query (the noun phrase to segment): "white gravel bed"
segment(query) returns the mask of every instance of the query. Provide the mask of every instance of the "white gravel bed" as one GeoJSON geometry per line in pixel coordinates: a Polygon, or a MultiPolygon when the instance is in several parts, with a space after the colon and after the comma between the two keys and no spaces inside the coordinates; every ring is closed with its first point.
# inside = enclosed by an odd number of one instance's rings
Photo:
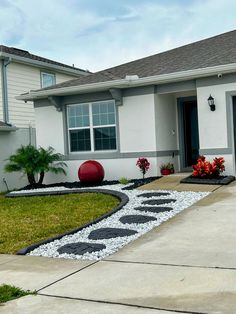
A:
{"type": "MultiPolygon", "coordinates": [[[[30,252],[28,255],[49,257],[56,258],[60,258],[84,260],[99,260],[104,258],[117,251],[125,245],[141,236],[155,227],[159,226],[163,222],[169,219],[209,194],[208,192],[194,192],[188,191],[182,192],[162,190],[154,190],[143,191],[135,189],[133,190],[122,190],[125,185],[118,184],[116,185],[108,185],[95,188],[99,188],[117,191],[127,194],[129,201],[123,208],[109,217],[74,234],[65,236],[59,240],[55,240],[47,244],[42,245],[30,252]],[[64,245],[76,242],[84,242],[105,244],[106,248],[100,251],[91,253],[87,253],[83,255],[65,254],[59,254],[57,250],[64,245]],[[95,229],[109,227],[129,229],[137,231],[134,235],[109,239],[97,240],[88,239],[89,233],[95,229]],[[172,211],[160,213],[142,212],[134,209],[135,207],[142,206],[150,206],[141,204],[144,200],[159,199],[163,199],[166,198],[171,198],[176,199],[176,202],[151,207],[173,207],[172,211]],[[119,221],[120,217],[127,215],[145,215],[157,218],[157,220],[141,224],[124,224],[119,221]],[[138,197],[136,196],[147,192],[149,193],[162,192],[167,192],[171,195],[157,197],[146,198],[142,197],[138,197]]],[[[40,192],[48,191],[63,190],[61,187],[59,188],[53,188],[39,189],[40,192]]],[[[27,191],[19,191],[23,193],[27,191]]],[[[68,190],[66,187],[64,190],[68,190]]]]}

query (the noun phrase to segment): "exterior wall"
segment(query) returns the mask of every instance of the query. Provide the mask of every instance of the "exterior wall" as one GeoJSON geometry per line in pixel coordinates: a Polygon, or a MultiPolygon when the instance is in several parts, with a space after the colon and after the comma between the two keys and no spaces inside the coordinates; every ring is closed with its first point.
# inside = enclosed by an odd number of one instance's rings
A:
{"type": "Polygon", "coordinates": [[[27,179],[20,174],[16,172],[12,173],[4,173],[4,167],[6,163],[6,159],[8,159],[11,154],[15,153],[16,148],[17,148],[21,145],[19,144],[26,145],[30,143],[34,145],[35,143],[35,129],[30,130],[26,128],[25,129],[21,128],[15,132],[0,132],[0,191],[5,191],[7,190],[6,186],[3,181],[4,177],[10,190],[22,187],[27,184],[27,179]]]}
{"type": "MultiPolygon", "coordinates": [[[[41,88],[41,73],[42,69],[28,65],[13,62],[8,65],[7,70],[8,91],[9,111],[10,122],[18,127],[24,128],[30,125],[35,126],[35,115],[34,111],[33,102],[29,102],[25,103],[22,101],[16,100],[15,97],[30,90],[36,90],[41,88]]],[[[56,74],[56,83],[60,83],[67,80],[75,78],[74,76],[67,75],[52,71],[52,72],[56,74]]],[[[43,70],[46,72],[51,72],[50,70],[43,70]]]]}
{"type": "Polygon", "coordinates": [[[3,121],[3,112],[2,97],[2,72],[1,61],[0,64],[0,121],[3,121]]]}
{"type": "Polygon", "coordinates": [[[158,175],[160,175],[160,165],[164,163],[174,163],[175,171],[179,171],[179,157],[175,153],[178,149],[178,143],[177,120],[177,113],[176,98],[174,94],[169,94],[161,95],[155,94],[155,109],[156,143],[157,151],[170,151],[170,155],[166,156],[158,157],[157,159],[158,171],[158,175]]]}
{"type": "Polygon", "coordinates": [[[156,95],[155,99],[156,117],[156,142],[157,150],[163,151],[170,150],[178,150],[177,135],[177,115],[176,100],[173,94],[168,94],[166,95],[156,95]]]}
{"type": "Polygon", "coordinates": [[[123,98],[123,105],[119,107],[119,121],[120,143],[120,152],[141,152],[156,151],[156,145],[155,122],[155,109],[154,94],[149,94],[147,95],[141,95],[126,97],[123,98]]]}
{"type": "Polygon", "coordinates": [[[235,161],[232,146],[233,148],[232,130],[233,124],[231,123],[232,115],[231,116],[232,105],[229,98],[227,98],[227,93],[231,92],[231,93],[236,95],[236,83],[219,84],[209,85],[204,84],[204,80],[203,83],[200,82],[197,89],[198,111],[199,129],[200,149],[200,153],[204,154],[209,159],[219,156],[224,156],[226,163],[225,162],[226,170],[225,174],[235,174],[235,161]],[[214,97],[215,101],[216,109],[214,112],[210,111],[207,101],[210,94],[214,97]]]}
{"type": "MultiPolygon", "coordinates": [[[[174,96],[156,96],[153,94],[127,96],[123,98],[123,105],[117,107],[118,113],[118,140],[120,144],[119,150],[114,153],[75,153],[67,155],[67,150],[65,146],[67,133],[64,123],[64,112],[57,112],[55,108],[46,100],[37,101],[35,110],[36,114],[36,123],[37,145],[45,147],[52,146],[59,152],[65,155],[65,161],[68,165],[67,176],[61,175],[47,174],[45,177],[46,183],[62,181],[73,181],[78,180],[77,172],[80,165],[85,161],[89,159],[95,159],[101,163],[105,170],[105,179],[109,180],[123,177],[130,178],[141,178],[142,176],[136,165],[137,158],[143,156],[148,158],[151,164],[148,176],[155,176],[160,174],[159,167],[161,163],[172,162],[175,164],[175,169],[178,169],[178,156],[172,157],[172,152],[177,150],[177,134],[172,134],[172,130],[176,128],[176,108],[174,96]],[[160,128],[158,133],[155,128],[158,123],[160,128]],[[162,138],[167,132],[168,140],[162,138]],[[165,156],[166,151],[170,151],[169,156],[165,156]],[[158,151],[156,148],[158,142],[158,151]],[[164,126],[164,130],[160,129],[164,126]],[[167,143],[170,139],[171,143],[167,143]]],[[[75,103],[74,97],[72,102],[75,103]]]]}
{"type": "MultiPolygon", "coordinates": [[[[95,159],[103,165],[105,172],[105,180],[112,180],[119,179],[123,177],[130,179],[137,178],[142,178],[142,175],[136,165],[137,158],[125,158],[121,159],[95,159]]],[[[80,160],[66,161],[67,166],[68,166],[66,170],[67,174],[66,176],[62,175],[63,174],[57,175],[48,173],[45,175],[45,179],[44,183],[48,184],[58,182],[63,182],[70,181],[68,182],[78,181],[78,170],[80,166],[83,162],[88,159],[83,159],[85,160],[80,160]]],[[[154,176],[158,175],[156,170],[157,168],[156,158],[148,158],[151,164],[151,167],[147,175],[148,176],[154,176]]]]}
{"type": "MultiPolygon", "coordinates": [[[[20,129],[14,132],[0,132],[0,191],[6,191],[6,186],[3,181],[3,178],[5,178],[10,189],[13,189],[21,187],[27,184],[27,180],[16,173],[9,174],[4,172],[5,159],[6,159],[12,154],[22,145],[26,145],[30,143],[35,145],[36,141],[34,128],[32,132],[30,141],[29,138],[29,127],[31,126],[35,128],[35,113],[32,101],[26,103],[16,100],[15,97],[30,90],[41,88],[41,69],[33,66],[12,62],[7,67],[8,102],[10,123],[11,123],[20,129]]],[[[47,139],[56,150],[64,153],[64,146],[57,145],[59,141],[57,129],[50,126],[59,125],[57,119],[57,112],[54,107],[54,115],[56,118],[49,121],[47,119],[47,113],[44,117],[45,125],[49,126],[46,132],[44,128],[39,130],[41,140],[42,139],[47,139]]],[[[72,75],[67,75],[52,71],[52,73],[56,73],[56,84],[75,77],[72,75]]],[[[2,86],[0,85],[0,120],[3,120],[2,91],[2,86]]],[[[0,73],[0,83],[1,85],[1,71],[0,73]]],[[[61,131],[61,138],[63,138],[63,134],[61,131]]],[[[45,70],[45,72],[50,72],[49,70],[45,70]]]]}
{"type": "Polygon", "coordinates": [[[58,153],[65,154],[64,144],[63,123],[63,119],[62,112],[58,112],[52,105],[47,107],[42,107],[36,108],[36,128],[37,146],[41,146],[45,148],[52,146],[58,153]]]}

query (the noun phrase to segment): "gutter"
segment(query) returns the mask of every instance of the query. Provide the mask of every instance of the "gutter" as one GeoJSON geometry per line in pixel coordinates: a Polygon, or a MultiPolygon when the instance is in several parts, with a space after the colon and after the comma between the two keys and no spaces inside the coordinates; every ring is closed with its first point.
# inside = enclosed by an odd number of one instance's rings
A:
{"type": "Polygon", "coordinates": [[[8,94],[7,77],[7,67],[10,63],[11,62],[11,58],[7,58],[9,59],[2,59],[1,70],[2,89],[2,95],[3,113],[3,119],[6,124],[9,124],[9,115],[8,98],[8,94]]]}
{"type": "Polygon", "coordinates": [[[47,98],[49,96],[55,96],[53,95],[62,96],[68,94],[84,93],[88,92],[92,92],[106,90],[112,88],[126,88],[142,86],[156,84],[163,84],[167,83],[200,78],[221,74],[225,74],[229,73],[236,72],[236,62],[231,64],[217,66],[184,71],[171,73],[139,78],[137,76],[131,77],[127,76],[127,77],[123,79],[107,81],[103,82],[80,85],[60,88],[52,88],[47,90],[31,91],[30,92],[16,97],[17,100],[22,100],[24,101],[47,98]]]}

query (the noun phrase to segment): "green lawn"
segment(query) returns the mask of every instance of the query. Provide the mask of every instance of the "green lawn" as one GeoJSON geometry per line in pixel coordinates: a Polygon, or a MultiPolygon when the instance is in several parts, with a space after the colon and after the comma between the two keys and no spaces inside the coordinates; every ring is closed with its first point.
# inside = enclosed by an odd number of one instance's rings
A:
{"type": "Polygon", "coordinates": [[[6,285],[8,284],[2,284],[4,285],[0,285],[0,304],[26,295],[31,294],[36,294],[28,291],[25,291],[21,289],[14,286],[6,285]]]}
{"type": "Polygon", "coordinates": [[[51,196],[23,197],[17,198],[5,198],[4,195],[0,195],[0,253],[15,253],[20,249],[50,237],[55,236],[92,221],[115,207],[120,202],[115,197],[98,193],[85,193],[78,194],[51,196]]]}

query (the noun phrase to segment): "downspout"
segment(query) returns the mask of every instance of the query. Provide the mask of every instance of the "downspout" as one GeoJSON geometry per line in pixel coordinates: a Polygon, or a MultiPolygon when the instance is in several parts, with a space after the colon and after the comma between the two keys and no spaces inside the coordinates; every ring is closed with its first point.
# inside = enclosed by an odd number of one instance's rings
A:
{"type": "Polygon", "coordinates": [[[3,112],[3,118],[5,123],[9,123],[9,115],[8,98],[8,94],[7,77],[7,67],[11,61],[11,58],[6,58],[8,59],[2,59],[2,69],[1,73],[2,85],[2,94],[3,112]]]}

